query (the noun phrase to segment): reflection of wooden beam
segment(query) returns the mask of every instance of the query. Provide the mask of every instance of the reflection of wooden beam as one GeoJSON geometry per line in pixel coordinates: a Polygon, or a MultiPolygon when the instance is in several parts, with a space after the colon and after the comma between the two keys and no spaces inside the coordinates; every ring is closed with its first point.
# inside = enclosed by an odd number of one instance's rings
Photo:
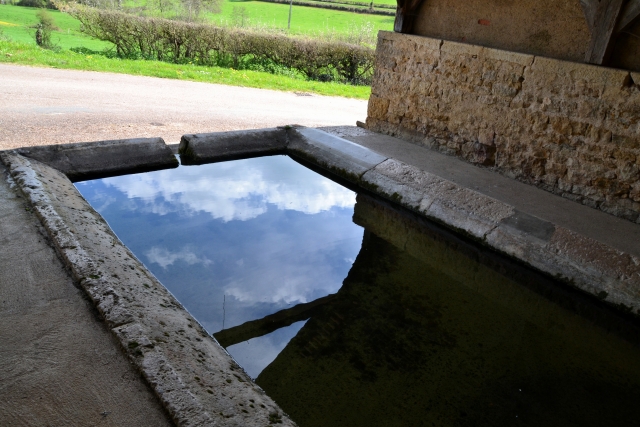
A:
{"type": "Polygon", "coordinates": [[[295,306],[278,312],[257,320],[246,322],[238,326],[223,330],[213,334],[217,341],[225,348],[232,345],[265,335],[283,327],[288,326],[298,321],[309,319],[316,311],[326,304],[334,300],[336,295],[332,294],[307,303],[299,304],[295,306]]]}
{"type": "Polygon", "coordinates": [[[614,32],[625,0],[581,0],[581,4],[587,20],[591,29],[591,40],[585,58],[585,62],[600,65],[604,64],[607,60],[613,47],[616,38],[614,32]]]}
{"type": "Polygon", "coordinates": [[[620,32],[626,29],[634,20],[640,16],[640,0],[629,0],[625,6],[622,11],[616,28],[616,32],[620,32]]]}

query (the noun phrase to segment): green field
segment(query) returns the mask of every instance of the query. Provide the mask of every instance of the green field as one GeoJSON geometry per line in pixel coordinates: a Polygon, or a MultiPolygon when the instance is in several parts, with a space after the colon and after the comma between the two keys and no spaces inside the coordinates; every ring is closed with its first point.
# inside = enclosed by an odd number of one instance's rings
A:
{"type": "MultiPolygon", "coordinates": [[[[71,48],[83,48],[97,53],[111,48],[112,44],[90,38],[79,31],[80,25],[79,21],[65,13],[50,11],[59,30],[53,32],[52,42],[61,48],[57,52],[36,47],[32,26],[37,23],[36,13],[39,9],[6,5],[0,5],[0,63],[9,63],[60,68],[110,72],[180,79],[277,90],[311,92],[323,95],[368,99],[370,92],[370,87],[311,81],[298,78],[253,71],[239,71],[227,68],[172,64],[158,61],[132,60],[109,58],[99,54],[74,53],[71,48]]],[[[299,31],[307,35],[331,32],[345,34],[360,31],[367,23],[366,19],[390,19],[383,17],[294,6],[293,30],[297,12],[301,27],[303,18],[310,22],[309,27],[299,31]],[[323,16],[328,17],[324,24],[318,20],[323,16]],[[355,18],[365,18],[361,22],[355,18]]],[[[254,1],[227,1],[223,5],[223,14],[212,16],[224,24],[228,12],[237,4],[245,5],[251,16],[262,16],[259,26],[269,25],[268,19],[275,19],[275,11],[288,10],[288,6],[254,1]]],[[[284,26],[288,15],[284,15],[284,26]]]]}
{"type": "MultiPolygon", "coordinates": [[[[291,28],[290,33],[294,35],[327,36],[361,39],[369,37],[373,40],[378,30],[392,30],[394,17],[353,13],[301,6],[293,6],[291,28]]],[[[203,17],[208,21],[222,25],[230,25],[239,24],[239,19],[234,16],[234,8],[244,8],[244,26],[282,30],[286,31],[289,9],[288,5],[248,0],[223,0],[221,14],[207,14],[203,17]]],[[[14,41],[29,42],[33,40],[33,30],[29,28],[37,22],[35,15],[37,9],[6,5],[0,5],[0,30],[14,41]]],[[[88,38],[79,32],[80,22],[68,15],[55,11],[50,11],[60,31],[54,32],[53,42],[64,49],[81,46],[94,50],[98,50],[109,47],[108,43],[88,38]]]]}
{"type": "MultiPolygon", "coordinates": [[[[0,32],[12,40],[19,42],[35,44],[34,31],[30,27],[37,23],[36,13],[38,9],[32,8],[4,5],[0,5],[0,32]]],[[[76,47],[84,47],[93,50],[100,50],[111,47],[110,43],[90,38],[80,32],[80,22],[67,14],[56,11],[49,11],[54,18],[56,26],[61,29],[54,32],[52,39],[53,43],[64,49],[68,49],[76,47]]]]}
{"type": "MultiPolygon", "coordinates": [[[[374,35],[380,30],[392,30],[394,18],[389,16],[373,15],[354,13],[294,5],[292,9],[291,34],[307,35],[358,34],[364,28],[369,27],[374,35]]],[[[222,4],[222,10],[220,14],[209,14],[205,17],[212,22],[229,25],[239,20],[233,18],[234,8],[244,7],[248,18],[246,24],[250,26],[264,26],[270,28],[286,30],[289,10],[289,5],[248,0],[225,0],[222,4]]]]}

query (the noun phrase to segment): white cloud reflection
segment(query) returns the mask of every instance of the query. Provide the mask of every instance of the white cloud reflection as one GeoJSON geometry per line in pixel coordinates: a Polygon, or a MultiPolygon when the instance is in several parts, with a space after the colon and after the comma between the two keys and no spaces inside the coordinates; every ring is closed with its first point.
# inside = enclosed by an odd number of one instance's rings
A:
{"type": "Polygon", "coordinates": [[[154,246],[144,254],[150,262],[158,264],[165,269],[176,261],[181,260],[185,262],[189,265],[199,264],[208,265],[213,262],[205,257],[199,257],[192,251],[186,247],[177,252],[172,252],[165,248],[154,246]]]}
{"type": "MultiPolygon", "coordinates": [[[[100,212],[123,240],[162,282],[198,319],[211,333],[221,330],[224,318],[226,327],[234,326],[295,304],[308,302],[338,290],[361,246],[363,230],[352,222],[355,193],[282,156],[180,168],[135,175],[109,178],[90,183],[81,183],[77,186],[93,205],[101,207],[100,212]],[[175,216],[191,216],[185,220],[175,216]]],[[[256,353],[264,354],[262,366],[277,354],[270,340],[259,345],[251,340],[256,353]]]]}
{"type": "Polygon", "coordinates": [[[148,211],[162,215],[177,211],[186,216],[200,212],[207,212],[215,218],[225,221],[252,219],[267,211],[267,204],[274,204],[280,209],[294,210],[308,214],[313,214],[331,209],[333,207],[352,207],[355,202],[355,193],[328,180],[282,156],[267,161],[263,158],[246,159],[227,164],[223,163],[212,165],[181,167],[176,170],[167,170],[144,174],[122,176],[104,180],[106,185],[115,187],[129,197],[141,200],[148,211]],[[288,179],[282,180],[285,175],[288,179]]]}
{"type": "Polygon", "coordinates": [[[336,256],[332,259],[331,255],[358,253],[363,233],[360,228],[351,224],[341,227],[332,227],[320,226],[316,229],[299,230],[305,234],[296,238],[278,238],[277,232],[269,232],[262,238],[252,242],[251,247],[253,253],[248,255],[250,261],[241,266],[236,267],[223,286],[225,294],[244,304],[267,303],[278,303],[295,304],[308,302],[319,294],[324,295],[335,292],[341,287],[343,275],[336,277],[336,271],[348,271],[351,265],[343,256],[336,256]]]}

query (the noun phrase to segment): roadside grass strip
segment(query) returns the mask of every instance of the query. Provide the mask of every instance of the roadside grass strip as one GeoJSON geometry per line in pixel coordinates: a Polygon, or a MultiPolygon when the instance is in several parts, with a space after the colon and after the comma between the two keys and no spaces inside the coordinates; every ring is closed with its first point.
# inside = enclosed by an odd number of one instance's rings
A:
{"type": "Polygon", "coordinates": [[[65,50],[56,52],[38,47],[34,44],[21,43],[0,39],[0,63],[8,63],[33,66],[117,73],[184,80],[285,91],[360,99],[368,99],[371,89],[367,86],[355,86],[330,82],[309,81],[299,78],[247,70],[236,70],[228,68],[178,64],[147,60],[132,60],[106,57],[99,54],[86,54],[65,50]]]}

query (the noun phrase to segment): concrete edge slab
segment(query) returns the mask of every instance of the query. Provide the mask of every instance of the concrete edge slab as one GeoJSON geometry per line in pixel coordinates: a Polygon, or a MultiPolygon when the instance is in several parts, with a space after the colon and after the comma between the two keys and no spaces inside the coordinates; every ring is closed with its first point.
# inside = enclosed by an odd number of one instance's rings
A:
{"type": "Polygon", "coordinates": [[[287,130],[283,128],[273,128],[210,133],[204,134],[191,134],[182,136],[178,150],[182,164],[193,165],[251,157],[283,153],[288,143],[287,130]]]}
{"type": "Polygon", "coordinates": [[[345,179],[353,184],[458,232],[480,243],[567,283],[636,316],[640,315],[640,258],[623,252],[544,220],[517,210],[512,206],[394,159],[390,159],[366,149],[364,160],[352,146],[356,144],[320,130],[297,127],[291,131],[287,153],[319,167],[339,179],[345,179]]]}
{"type": "Polygon", "coordinates": [[[286,152],[290,156],[311,164],[353,184],[357,184],[365,173],[388,158],[359,145],[317,129],[294,127],[288,130],[289,141],[286,152]]]}
{"type": "Polygon", "coordinates": [[[73,144],[65,144],[19,148],[13,151],[22,155],[48,165],[62,172],[73,181],[77,181],[115,175],[150,171],[177,167],[179,165],[175,156],[162,138],[135,138],[131,139],[101,141],[73,144]]]}
{"type": "Polygon", "coordinates": [[[87,293],[120,343],[125,353],[146,379],[178,426],[264,426],[276,421],[285,427],[295,425],[277,405],[257,386],[231,357],[182,306],[173,296],[137,259],[115,235],[104,220],[84,199],[65,175],[54,168],[14,152],[1,152],[0,156],[23,193],[31,204],[75,280],[87,293]]]}

